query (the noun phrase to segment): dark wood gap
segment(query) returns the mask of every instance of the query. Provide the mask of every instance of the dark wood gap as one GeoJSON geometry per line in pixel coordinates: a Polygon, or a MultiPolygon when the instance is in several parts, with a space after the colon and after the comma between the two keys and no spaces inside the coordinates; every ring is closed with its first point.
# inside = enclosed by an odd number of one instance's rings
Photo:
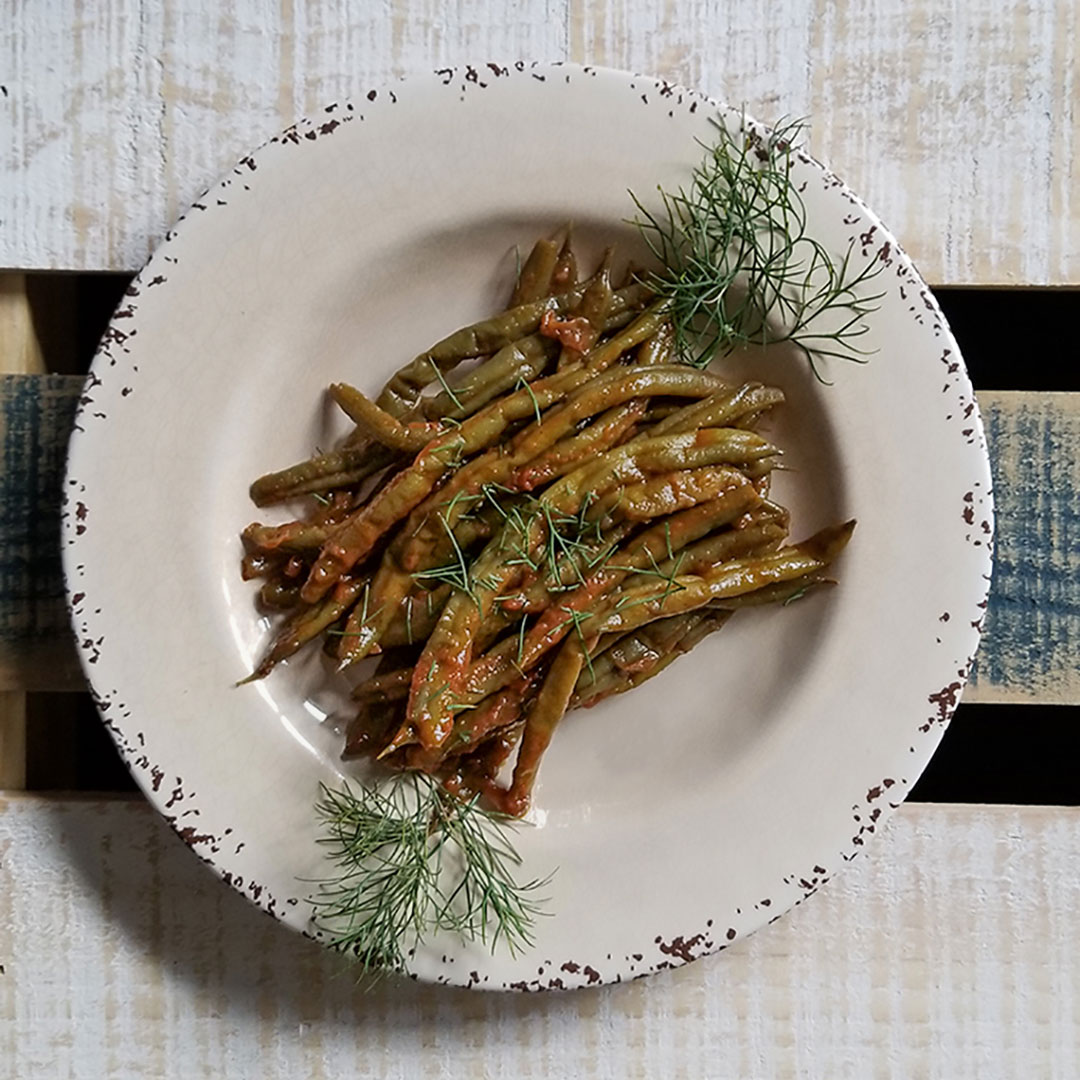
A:
{"type": "Polygon", "coordinates": [[[1080,391],[1080,365],[1075,362],[1076,346],[1072,336],[1080,314],[1080,290],[940,288],[933,290],[963,355],[976,390],[1080,391]]]}
{"type": "Polygon", "coordinates": [[[89,693],[34,692],[27,695],[27,789],[35,791],[51,790],[116,792],[137,790],[137,786],[122,760],[98,713],[89,693]]]}
{"type": "Polygon", "coordinates": [[[932,802],[1079,806],[1080,800],[1080,706],[961,704],[932,760],[908,797],[910,801],[932,802]]]}

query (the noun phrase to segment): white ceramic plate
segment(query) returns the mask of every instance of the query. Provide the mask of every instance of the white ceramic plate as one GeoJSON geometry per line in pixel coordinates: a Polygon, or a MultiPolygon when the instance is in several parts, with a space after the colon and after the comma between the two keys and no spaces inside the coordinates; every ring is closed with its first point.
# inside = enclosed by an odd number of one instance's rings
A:
{"type": "MultiPolygon", "coordinates": [[[[308,927],[305,879],[322,873],[312,806],[318,784],[349,776],[334,718],[342,693],[317,656],[283,666],[262,684],[235,689],[267,637],[239,571],[239,530],[256,516],[246,492],[253,477],[304,457],[342,431],[323,398],[327,383],[344,378],[373,393],[397,366],[454,328],[498,308],[513,271],[512,249],[572,218],[583,243],[595,249],[613,237],[633,250],[628,187],[641,195],[685,181],[718,106],[698,93],[628,74],[570,66],[442,71],[343,103],[271,140],[195,203],[134,282],[97,355],[71,447],[65,525],[66,576],[82,657],[104,717],[140,784],[184,839],[233,886],[297,930],[308,927]]],[[[814,235],[839,255],[854,238],[859,256],[883,260],[883,299],[864,344],[877,350],[869,365],[827,363],[831,387],[815,382],[804,363],[782,354],[741,361],[786,391],[790,402],[770,433],[789,453],[777,496],[792,508],[797,537],[853,515],[860,526],[836,569],[841,586],[781,611],[748,612],[643,688],[564,722],[543,765],[536,825],[517,836],[526,877],[554,874],[535,950],[517,958],[439,938],[414,958],[419,978],[486,987],[571,987],[634,977],[718,950],[804,899],[855,855],[920,774],[951,715],[975,650],[990,571],[990,478],[978,413],[956,346],[928,290],[883,224],[830,172],[805,157],[797,165],[814,235]]]]}

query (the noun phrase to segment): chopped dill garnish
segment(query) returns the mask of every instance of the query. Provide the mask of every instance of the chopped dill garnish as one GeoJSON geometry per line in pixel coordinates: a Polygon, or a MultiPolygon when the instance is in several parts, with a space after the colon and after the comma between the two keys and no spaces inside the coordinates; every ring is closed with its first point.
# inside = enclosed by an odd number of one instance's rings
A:
{"type": "Polygon", "coordinates": [[[538,425],[541,423],[541,411],[539,403],[531,386],[522,375],[518,380],[516,385],[516,389],[522,389],[526,392],[532,403],[535,416],[535,420],[538,425]]]}
{"type": "Polygon", "coordinates": [[[463,405],[447,382],[442,372],[437,363],[432,362],[431,366],[443,390],[447,395],[454,406],[459,411],[463,410],[463,405]]]}

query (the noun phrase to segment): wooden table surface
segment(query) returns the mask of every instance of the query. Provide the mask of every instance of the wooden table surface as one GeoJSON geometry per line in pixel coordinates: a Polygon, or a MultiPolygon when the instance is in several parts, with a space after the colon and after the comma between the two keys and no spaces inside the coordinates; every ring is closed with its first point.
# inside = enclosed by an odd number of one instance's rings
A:
{"type": "MultiPolygon", "coordinates": [[[[0,268],[0,578],[0,1078],[252,1076],[487,1077],[1078,1077],[1080,1068],[1080,810],[1070,807],[905,805],[858,861],[811,902],[723,954],[634,984],[564,995],[496,996],[394,984],[362,997],[330,956],[266,918],[215,879],[140,799],[26,791],[28,735],[71,757],[72,707],[82,686],[64,611],[55,536],[58,485],[73,406],[80,392],[80,297],[101,287],[56,272],[135,271],[179,212],[243,153],[301,115],[413,71],[527,59],[563,59],[628,68],[691,84],[770,120],[791,113],[812,116],[811,146],[880,212],[935,287],[1080,286],[1080,189],[1077,185],[1080,7],[1075,0],[951,3],[944,0],[520,0],[513,10],[492,2],[297,0],[45,0],[11,5],[0,22],[0,268]]],[[[964,701],[1080,705],[1080,414],[1075,393],[1009,389],[1027,382],[978,393],[992,454],[999,517],[995,577],[976,677],[964,701]]]]}

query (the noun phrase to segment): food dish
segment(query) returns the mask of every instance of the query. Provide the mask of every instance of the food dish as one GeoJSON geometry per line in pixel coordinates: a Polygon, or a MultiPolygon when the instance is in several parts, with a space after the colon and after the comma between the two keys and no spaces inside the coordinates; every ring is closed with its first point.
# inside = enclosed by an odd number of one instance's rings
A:
{"type": "MultiPolygon", "coordinates": [[[[510,259],[494,281],[491,263],[529,235],[571,217],[592,257],[628,214],[625,191],[677,185],[694,163],[714,102],[663,83],[583,68],[530,68],[410,81],[296,128],[245,160],[192,210],[138,278],[99,355],[74,439],[67,485],[66,563],[74,620],[102,712],[137,776],[180,833],[233,884],[294,927],[311,927],[302,880],[321,876],[312,790],[360,774],[339,765],[340,734],[326,719],[347,704],[348,683],[327,687],[323,669],[302,664],[238,692],[231,685],[252,666],[267,634],[235,573],[237,512],[271,448],[283,467],[345,432],[329,414],[305,419],[322,388],[361,364],[360,390],[376,392],[406,347],[418,353],[450,326],[482,317],[514,275],[510,259]],[[570,178],[543,148],[557,145],[568,109],[587,127],[596,167],[570,178]],[[483,170],[459,150],[462,132],[504,136],[483,170]],[[123,557],[129,551],[170,552],[171,574],[123,557]],[[425,179],[437,160],[441,183],[433,194],[425,179]]],[[[626,978],[717,950],[802,898],[858,851],[925,764],[957,699],[974,646],[989,573],[990,480],[973,397],[946,326],[906,257],[870,211],[829,172],[802,155],[796,165],[814,235],[831,250],[879,261],[883,296],[864,344],[874,355],[868,366],[823,364],[829,388],[783,347],[763,361],[737,355],[724,373],[781,386],[790,404],[769,435],[798,471],[777,476],[777,492],[803,536],[858,512],[859,539],[844,556],[843,587],[765,620],[748,611],[739,635],[707,641],[683,665],[561,731],[545,763],[542,814],[516,837],[526,879],[552,877],[533,952],[516,956],[437,936],[410,958],[417,977],[480,986],[570,986],[626,978]]],[[[616,239],[626,251],[639,244],[629,226],[616,239]]]]}
{"type": "MultiPolygon", "coordinates": [[[[255,504],[307,502],[305,515],[281,525],[250,524],[243,532],[245,578],[265,578],[258,595],[262,609],[286,613],[248,683],[263,678],[321,635],[329,665],[350,673],[377,653],[380,663],[355,686],[343,757],[370,757],[384,768],[360,794],[326,790],[321,803],[338,872],[316,896],[317,925],[368,972],[408,971],[407,949],[439,928],[496,940],[500,934],[527,949],[538,909],[514,879],[515,852],[504,833],[497,849],[484,842],[496,824],[481,804],[511,819],[530,810],[542,758],[566,712],[631,690],[657,675],[747,606],[788,605],[829,580],[824,573],[846,545],[855,522],[827,528],[802,543],[786,545],[790,515],[767,497],[781,451],[756,431],[784,394],[757,382],[730,383],[709,369],[714,353],[735,348],[733,306],[716,277],[743,283],[761,343],[791,336],[771,306],[801,255],[788,230],[802,205],[789,183],[791,140],[717,125],[720,139],[694,178],[711,203],[690,229],[669,215],[667,259],[657,271],[629,269],[615,288],[610,247],[592,277],[579,281],[569,225],[558,240],[540,238],[517,274],[506,310],[450,334],[394,373],[374,402],[350,384],[334,383],[329,394],[357,426],[338,448],[255,480],[250,491],[255,504]],[[727,214],[717,244],[696,240],[715,220],[715,200],[741,201],[769,175],[783,176],[783,197],[738,252],[739,275],[725,273],[732,248],[727,214]],[[692,256],[709,281],[712,319],[697,304],[701,288],[672,263],[692,256]],[[471,840],[453,847],[461,867],[446,866],[447,843],[472,823],[471,840]],[[690,319],[680,319],[679,301],[696,302],[690,319]]],[[[806,328],[817,322],[802,308],[810,291],[789,286],[783,295],[806,328]]],[[[854,284],[844,282],[830,293],[869,313],[854,284]]],[[[840,276],[830,260],[821,271],[840,276]]]]}

